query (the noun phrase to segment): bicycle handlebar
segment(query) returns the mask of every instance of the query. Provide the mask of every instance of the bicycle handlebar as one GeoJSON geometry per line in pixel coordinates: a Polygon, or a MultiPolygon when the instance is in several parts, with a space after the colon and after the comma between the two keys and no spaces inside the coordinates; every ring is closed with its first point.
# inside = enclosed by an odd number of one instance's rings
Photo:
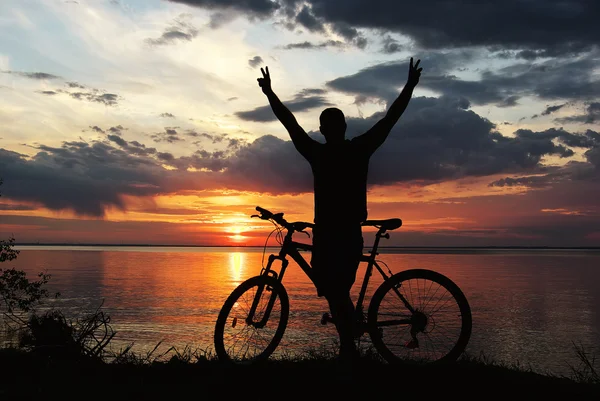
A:
{"type": "Polygon", "coordinates": [[[302,232],[305,228],[313,228],[315,224],[306,222],[296,222],[290,223],[286,221],[283,217],[283,213],[277,213],[275,214],[266,209],[257,206],[256,209],[261,215],[254,215],[251,217],[258,217],[264,220],[272,220],[289,230],[294,231],[302,232]]]}

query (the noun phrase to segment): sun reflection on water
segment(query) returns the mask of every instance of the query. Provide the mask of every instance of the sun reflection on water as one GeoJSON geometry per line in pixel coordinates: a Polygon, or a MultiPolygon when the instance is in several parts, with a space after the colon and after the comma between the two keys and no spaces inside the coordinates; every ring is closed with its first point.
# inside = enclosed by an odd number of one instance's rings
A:
{"type": "Polygon", "coordinates": [[[244,271],[245,271],[245,254],[241,252],[232,252],[229,257],[230,267],[229,265],[231,277],[234,286],[238,286],[241,283],[244,271]]]}

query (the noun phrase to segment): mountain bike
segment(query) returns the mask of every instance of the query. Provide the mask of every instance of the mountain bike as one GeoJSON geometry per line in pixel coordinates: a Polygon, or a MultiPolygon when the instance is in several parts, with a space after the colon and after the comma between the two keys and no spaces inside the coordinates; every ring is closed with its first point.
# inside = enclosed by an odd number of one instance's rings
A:
{"type": "MultiPolygon", "coordinates": [[[[382,238],[389,239],[389,232],[402,226],[402,220],[397,218],[383,220],[367,220],[361,225],[377,227],[372,250],[361,255],[361,263],[368,263],[355,307],[356,312],[357,342],[364,336],[370,339],[377,353],[387,362],[414,361],[428,363],[457,360],[464,351],[471,336],[472,324],[471,309],[465,296],[458,286],[446,276],[434,271],[423,269],[409,269],[394,274],[388,269],[386,273],[381,266],[386,264],[377,258],[379,242],[382,238]],[[383,281],[373,293],[366,312],[362,309],[370,278],[375,269],[381,274],[383,281]]],[[[226,299],[219,313],[214,330],[214,341],[215,351],[219,360],[237,363],[252,363],[266,360],[275,350],[283,337],[289,317],[289,297],[282,283],[290,256],[314,283],[311,267],[300,251],[311,251],[313,245],[296,241],[292,238],[294,233],[306,233],[307,228],[314,228],[314,223],[285,221],[283,213],[273,213],[261,207],[255,207],[260,214],[251,216],[270,221],[275,225],[281,247],[278,253],[269,255],[267,265],[261,269],[260,274],[241,283],[226,299]],[[278,272],[272,267],[275,260],[282,262],[278,272]]],[[[321,319],[322,325],[332,320],[327,312],[321,319]]]]}

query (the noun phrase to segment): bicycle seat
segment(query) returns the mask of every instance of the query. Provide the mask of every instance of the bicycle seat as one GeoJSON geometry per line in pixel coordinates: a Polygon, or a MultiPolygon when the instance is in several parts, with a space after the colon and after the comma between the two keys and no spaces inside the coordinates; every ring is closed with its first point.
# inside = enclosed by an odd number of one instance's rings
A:
{"type": "Polygon", "coordinates": [[[385,231],[392,230],[394,230],[402,226],[402,220],[398,218],[391,218],[393,219],[379,220],[367,220],[363,222],[363,226],[374,226],[379,227],[385,231]]]}

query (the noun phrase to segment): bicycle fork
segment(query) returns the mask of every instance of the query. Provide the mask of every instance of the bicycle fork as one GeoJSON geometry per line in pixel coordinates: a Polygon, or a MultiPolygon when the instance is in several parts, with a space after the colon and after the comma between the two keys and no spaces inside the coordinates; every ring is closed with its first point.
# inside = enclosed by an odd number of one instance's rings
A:
{"type": "MultiPolygon", "coordinates": [[[[259,285],[251,307],[247,317],[246,318],[246,324],[259,328],[263,328],[266,324],[269,318],[277,297],[277,293],[272,291],[273,287],[265,283],[266,284],[259,285]],[[264,291],[271,293],[266,307],[261,320],[257,322],[253,321],[258,307],[260,303],[262,295],[264,291]]],[[[286,258],[274,255],[270,255],[268,261],[267,266],[261,270],[260,276],[271,277],[280,282],[283,276],[283,274],[289,262],[286,258]],[[275,259],[278,259],[282,261],[282,266],[279,276],[276,271],[271,269],[272,264],[275,259]]]]}

